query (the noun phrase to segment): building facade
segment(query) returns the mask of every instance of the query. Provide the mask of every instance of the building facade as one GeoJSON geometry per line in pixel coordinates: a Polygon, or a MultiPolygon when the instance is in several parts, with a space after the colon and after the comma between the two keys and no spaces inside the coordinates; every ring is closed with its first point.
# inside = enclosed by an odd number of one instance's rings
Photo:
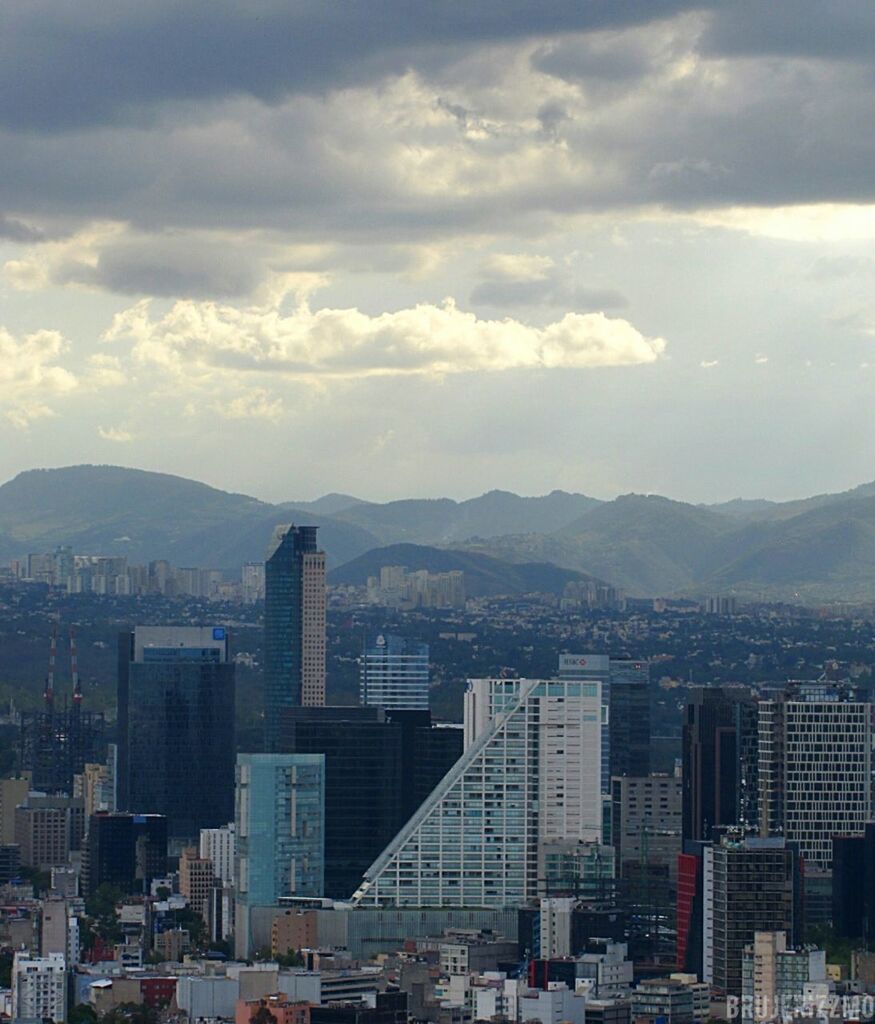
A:
{"type": "Polygon", "coordinates": [[[395,710],[427,711],[429,707],[429,645],[392,634],[378,634],[367,641],[361,658],[360,675],[360,703],[395,710]]]}
{"type": "Polygon", "coordinates": [[[360,906],[434,907],[518,907],[537,897],[543,845],[570,839],[599,843],[602,833],[600,778],[602,706],[598,681],[471,679],[465,695],[465,754],[370,868],[353,901],[360,906]]]}
{"type": "Polygon", "coordinates": [[[320,706],[325,704],[326,660],[326,621],[325,554],[317,546],[317,527],[284,525],[275,528],[265,565],[265,639],[264,672],[265,738],[267,751],[275,751],[279,716],[282,709],[299,706],[320,706]]]}
{"type": "Polygon", "coordinates": [[[233,815],[235,731],[235,667],[230,657],[228,632],[224,627],[139,627],[120,636],[118,681],[119,803],[122,810],[143,814],[165,815],[171,837],[196,841],[201,828],[224,825],[233,815]]]}
{"type": "Polygon", "coordinates": [[[276,906],[281,896],[320,897],[324,888],[325,758],[323,754],[240,754],[237,759],[236,792],[235,938],[237,955],[249,955],[251,916],[252,909],[276,906]]]}
{"type": "Polygon", "coordinates": [[[606,710],[602,739],[602,765],[601,770],[602,792],[609,793],[611,776],[643,776],[649,773],[651,721],[649,689],[649,663],[643,660],[617,659],[595,654],[562,654],[559,659],[558,678],[573,680],[598,680],[602,688],[602,697],[606,710]]]}
{"type": "Polygon", "coordinates": [[[710,842],[714,828],[739,825],[756,827],[757,726],[755,705],[748,690],[741,688],[695,687],[686,708],[682,733],[683,839],[710,842]]]}
{"type": "Polygon", "coordinates": [[[66,961],[62,954],[53,954],[43,957],[37,957],[19,950],[15,954],[12,970],[12,1013],[14,1019],[51,1021],[55,1024],[63,1024],[67,1018],[67,992],[66,961]]]}
{"type": "Polygon", "coordinates": [[[284,753],[323,754],[325,759],[325,897],[347,900],[359,885],[366,870],[456,762],[463,751],[461,730],[433,727],[428,711],[388,711],[375,707],[326,707],[289,709],[281,714],[280,747],[284,753]]]}
{"type": "Polygon", "coordinates": [[[745,946],[752,942],[757,931],[786,931],[795,945],[802,939],[802,870],[799,852],[794,845],[781,838],[725,838],[720,843],[705,847],[703,869],[703,979],[725,994],[739,994],[742,987],[742,959],[745,946]]]}
{"type": "Polygon", "coordinates": [[[873,704],[860,699],[854,689],[836,683],[790,683],[783,692],[759,703],[759,775],[761,815],[760,830],[762,836],[778,834],[797,844],[808,865],[825,870],[832,868],[833,837],[837,835],[863,835],[866,824],[873,819],[873,704]]]}

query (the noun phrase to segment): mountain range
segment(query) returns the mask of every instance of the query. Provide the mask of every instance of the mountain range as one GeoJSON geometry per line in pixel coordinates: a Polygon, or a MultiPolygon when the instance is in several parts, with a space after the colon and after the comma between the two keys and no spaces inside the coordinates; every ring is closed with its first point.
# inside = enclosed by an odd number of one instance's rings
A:
{"type": "Polygon", "coordinates": [[[78,466],[25,472],[0,487],[0,558],[6,559],[68,543],[79,553],[125,553],[133,564],[163,557],[178,565],[195,565],[236,571],[243,562],[261,560],[274,525],[283,521],[316,524],[336,580],[353,578],[383,564],[406,564],[411,569],[460,564],[465,557],[484,556],[490,561],[476,563],[486,593],[493,587],[560,589],[569,578],[596,577],[637,596],[733,593],[746,597],[814,603],[829,600],[875,600],[875,482],[839,494],[822,494],[790,502],[739,499],[714,505],[694,505],[655,495],[628,494],[609,501],[557,490],[540,497],[525,497],[497,490],[469,500],[413,499],[376,503],[336,492],[315,500],[272,504],[175,476],[111,466],[78,466]]]}

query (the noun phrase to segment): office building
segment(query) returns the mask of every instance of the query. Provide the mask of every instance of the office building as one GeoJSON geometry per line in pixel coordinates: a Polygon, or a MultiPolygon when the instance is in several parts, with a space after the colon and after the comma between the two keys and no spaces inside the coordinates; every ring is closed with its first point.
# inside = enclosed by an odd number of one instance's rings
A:
{"type": "Polygon", "coordinates": [[[63,1024],[67,1018],[67,990],[66,963],[63,954],[54,954],[43,957],[34,956],[27,952],[19,950],[15,954],[12,969],[12,1017],[17,1020],[32,1020],[51,1021],[55,1024],[63,1024]]]}
{"type": "Polygon", "coordinates": [[[215,878],[228,885],[233,884],[234,872],[235,846],[235,823],[231,821],[228,825],[218,828],[202,829],[200,835],[200,856],[212,861],[215,878]]]}
{"type": "Polygon", "coordinates": [[[265,609],[264,696],[266,749],[275,750],[279,716],[282,709],[300,706],[321,706],[325,704],[326,660],[326,623],[325,554],[317,548],[317,527],[286,525],[275,528],[265,566],[265,609]]]}
{"type": "Polygon", "coordinates": [[[603,832],[600,781],[602,704],[598,681],[471,679],[465,695],[465,753],[367,872],[353,900],[358,906],[502,908],[522,905],[538,897],[543,846],[568,840],[599,843],[603,832]]]}
{"type": "Polygon", "coordinates": [[[325,756],[321,754],[240,754],[236,761],[236,794],[235,939],[237,955],[249,955],[252,915],[254,908],[276,907],[282,896],[319,897],[324,893],[325,756]]]}
{"type": "Polygon", "coordinates": [[[376,707],[328,707],[290,709],[282,713],[279,746],[286,753],[323,754],[325,758],[325,865],[324,896],[347,900],[359,885],[367,868],[400,830],[462,754],[462,734],[460,729],[433,727],[428,712],[404,711],[388,712],[376,707]]]}
{"type": "Polygon", "coordinates": [[[103,884],[109,884],[128,894],[148,892],[152,879],[164,877],[167,873],[168,833],[167,819],[160,815],[138,815],[126,813],[98,813],[89,819],[83,859],[82,884],[84,895],[92,894],[103,884]]]}
{"type": "Polygon", "coordinates": [[[794,945],[802,940],[802,872],[800,855],[794,845],[781,838],[740,838],[724,837],[721,842],[704,848],[703,871],[703,920],[701,929],[703,949],[703,979],[725,994],[738,994],[742,986],[742,959],[744,947],[753,941],[756,931],[785,931],[794,945]]]}
{"type": "Polygon", "coordinates": [[[751,943],[744,947],[742,963],[741,1018],[743,1024],[785,1019],[802,1011],[803,1002],[817,1003],[818,999],[827,999],[829,995],[825,951],[808,947],[801,949],[788,948],[786,932],[781,931],[757,931],[751,943]]]}
{"type": "Polygon", "coordinates": [[[119,803],[122,810],[143,814],[165,815],[171,837],[196,841],[201,828],[221,826],[233,817],[235,730],[235,667],[229,653],[229,639],[225,627],[139,627],[120,636],[118,681],[119,803]]]}
{"type": "Polygon", "coordinates": [[[81,849],[85,827],[84,804],[81,798],[77,798],[31,793],[15,811],[16,831],[16,844],[19,848],[22,865],[46,871],[54,867],[63,867],[69,862],[70,854],[81,849]]]}
{"type": "Polygon", "coordinates": [[[563,654],[559,656],[558,678],[573,680],[596,680],[601,683],[603,703],[606,709],[602,740],[602,792],[609,793],[611,776],[645,776],[650,771],[650,732],[649,662],[641,660],[610,658],[606,655],[586,654],[563,654]]]}
{"type": "Polygon", "coordinates": [[[429,707],[429,645],[391,634],[380,634],[366,641],[360,665],[360,701],[362,705],[378,706],[390,710],[426,711],[429,707]]]}
{"type": "Polygon", "coordinates": [[[866,823],[873,819],[873,705],[848,686],[820,681],[811,683],[789,683],[783,691],[759,702],[759,739],[760,835],[782,835],[789,841],[797,843],[807,865],[827,871],[832,867],[833,835],[863,835],[866,823]]]}
{"type": "Polygon", "coordinates": [[[757,726],[755,705],[748,690],[741,688],[695,687],[686,708],[682,733],[683,839],[693,841],[710,841],[714,830],[724,826],[756,827],[757,726]]]}

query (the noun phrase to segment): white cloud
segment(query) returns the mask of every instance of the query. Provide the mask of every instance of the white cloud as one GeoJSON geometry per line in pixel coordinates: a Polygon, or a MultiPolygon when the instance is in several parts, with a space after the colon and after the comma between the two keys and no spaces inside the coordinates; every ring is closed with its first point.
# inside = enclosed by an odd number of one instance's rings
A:
{"type": "Polygon", "coordinates": [[[704,369],[708,369],[713,368],[719,365],[719,360],[715,359],[713,360],[704,360],[700,362],[700,367],[704,369]]]}
{"type": "Polygon", "coordinates": [[[274,421],[279,419],[283,411],[283,404],[281,400],[273,397],[263,389],[253,389],[238,396],[225,403],[216,406],[217,411],[230,419],[262,419],[274,421]]]}
{"type": "Polygon", "coordinates": [[[132,357],[138,364],[158,366],[182,379],[219,374],[239,376],[241,372],[281,375],[301,379],[358,378],[372,376],[443,374],[523,368],[584,368],[646,364],[660,358],[667,344],[662,338],[647,338],[626,320],[609,318],[601,313],[567,313],[561,320],[539,329],[512,319],[484,320],[459,309],[451,298],[439,306],[426,304],[370,317],[356,308],[312,310],[304,301],[290,315],[283,315],[276,306],[242,308],[210,302],[178,301],[160,318],[152,318],[148,299],[116,315],[104,337],[106,341],[132,340],[132,357]]]}
{"type": "Polygon", "coordinates": [[[769,359],[768,355],[761,354],[757,354],[754,359],[755,364],[760,365],[764,365],[768,363],[769,359]]]}
{"type": "Polygon", "coordinates": [[[102,439],[117,443],[128,443],[134,440],[134,435],[128,431],[121,428],[111,427],[108,428],[98,427],[98,434],[102,439]]]}
{"type": "Polygon", "coordinates": [[[509,253],[494,253],[487,257],[481,265],[481,274],[490,279],[497,279],[515,282],[522,282],[544,280],[554,265],[553,259],[549,257],[531,254],[509,253]]]}
{"type": "Polygon", "coordinates": [[[58,362],[69,347],[61,332],[43,329],[18,338],[0,326],[0,407],[8,419],[17,427],[26,427],[32,420],[54,414],[50,404],[52,399],[75,390],[80,385],[77,377],[58,362]]]}

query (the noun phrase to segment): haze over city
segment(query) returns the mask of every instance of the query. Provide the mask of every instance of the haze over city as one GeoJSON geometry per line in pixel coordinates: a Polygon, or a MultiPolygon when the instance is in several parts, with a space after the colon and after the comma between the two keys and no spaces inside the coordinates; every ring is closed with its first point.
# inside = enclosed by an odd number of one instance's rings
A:
{"type": "Polygon", "coordinates": [[[80,2],[64,10],[41,0],[4,5],[0,59],[0,480],[33,467],[108,462],[170,472],[277,501],[341,489],[376,501],[408,496],[468,497],[494,487],[532,494],[563,488],[605,498],[629,491],[656,492],[698,503],[742,496],[781,499],[846,489],[871,478],[873,158],[870,47],[875,18],[871,4],[654,2],[444,5],[261,3],[256,14],[233,4],[189,5],[80,2]]]}

